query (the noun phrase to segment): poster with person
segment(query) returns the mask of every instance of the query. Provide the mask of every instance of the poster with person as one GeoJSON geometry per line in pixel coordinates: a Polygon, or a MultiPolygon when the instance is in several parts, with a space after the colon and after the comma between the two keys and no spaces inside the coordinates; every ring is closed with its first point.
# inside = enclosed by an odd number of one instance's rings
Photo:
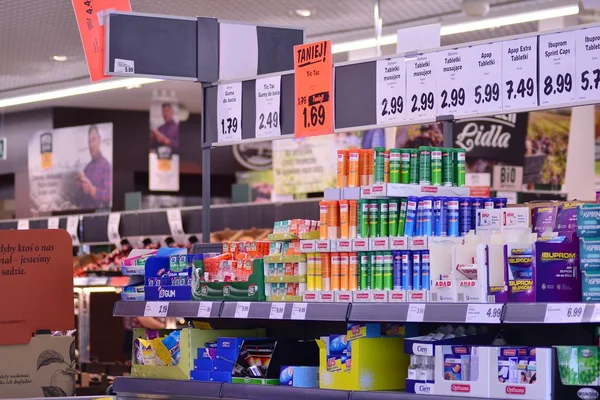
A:
{"type": "Polygon", "coordinates": [[[113,123],[102,123],[102,124],[78,126],[35,132],[30,138],[28,145],[28,165],[30,208],[33,216],[54,211],[79,210],[105,210],[112,206],[113,123]]]}
{"type": "Polygon", "coordinates": [[[175,192],[179,191],[179,164],[180,138],[178,114],[179,114],[179,106],[175,92],[155,91],[153,95],[152,102],[150,108],[150,139],[149,162],[149,189],[152,191],[171,191],[175,192]]]}

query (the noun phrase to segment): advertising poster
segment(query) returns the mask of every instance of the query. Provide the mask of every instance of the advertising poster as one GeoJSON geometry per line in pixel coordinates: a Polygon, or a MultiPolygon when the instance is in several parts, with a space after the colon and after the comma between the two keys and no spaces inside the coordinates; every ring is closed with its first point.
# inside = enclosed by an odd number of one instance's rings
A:
{"type": "Polygon", "coordinates": [[[37,132],[31,136],[28,145],[28,163],[30,203],[31,215],[55,211],[109,209],[112,205],[113,123],[102,123],[102,124],[71,127],[37,132]]]}
{"type": "Polygon", "coordinates": [[[180,142],[179,121],[178,119],[179,107],[177,99],[174,93],[155,92],[153,98],[150,108],[150,140],[149,163],[149,189],[152,191],[166,191],[175,192],[179,191],[179,156],[180,142]]]}

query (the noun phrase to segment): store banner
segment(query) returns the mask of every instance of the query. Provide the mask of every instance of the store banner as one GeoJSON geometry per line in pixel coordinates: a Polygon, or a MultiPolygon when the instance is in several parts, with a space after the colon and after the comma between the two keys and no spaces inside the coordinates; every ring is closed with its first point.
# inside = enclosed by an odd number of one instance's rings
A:
{"type": "Polygon", "coordinates": [[[179,127],[179,106],[177,98],[173,92],[155,91],[150,108],[150,140],[149,163],[149,191],[166,191],[175,192],[179,191],[179,173],[180,169],[179,146],[180,142],[179,127]]]}
{"type": "Polygon", "coordinates": [[[109,76],[104,75],[104,46],[105,42],[104,23],[104,19],[108,12],[115,11],[131,12],[131,6],[129,0],[72,0],[74,10],[82,42],[90,76],[92,82],[108,78],[109,76]]]}
{"type": "Polygon", "coordinates": [[[109,209],[112,204],[113,123],[102,124],[78,126],[37,132],[31,136],[28,145],[28,161],[30,208],[33,215],[55,211],[109,209]]]}

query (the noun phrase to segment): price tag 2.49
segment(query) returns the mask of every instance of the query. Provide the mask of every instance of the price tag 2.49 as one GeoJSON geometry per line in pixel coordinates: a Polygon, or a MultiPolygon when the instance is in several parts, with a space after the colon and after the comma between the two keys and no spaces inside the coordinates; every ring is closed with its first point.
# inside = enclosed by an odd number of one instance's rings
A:
{"type": "Polygon", "coordinates": [[[585,305],[580,303],[549,303],[547,306],[544,321],[546,323],[581,323],[585,309],[585,305]]]}
{"type": "Polygon", "coordinates": [[[293,320],[306,320],[307,303],[293,303],[291,318],[293,320]]]}
{"type": "Polygon", "coordinates": [[[467,310],[465,321],[467,323],[499,323],[502,315],[502,304],[469,304],[467,310]]]}
{"type": "Polygon", "coordinates": [[[269,317],[269,319],[283,319],[285,307],[285,303],[279,302],[275,303],[272,303],[271,306],[269,317]]]}
{"type": "Polygon", "coordinates": [[[238,302],[236,306],[235,315],[234,313],[234,318],[246,319],[248,316],[251,302],[238,302]]]}
{"type": "Polygon", "coordinates": [[[255,87],[256,94],[256,110],[255,133],[256,138],[279,136],[281,135],[280,107],[281,91],[281,76],[272,77],[257,79],[255,87]]]}
{"type": "Polygon", "coordinates": [[[147,302],[145,307],[144,314],[145,317],[162,317],[162,318],[166,317],[168,312],[169,306],[169,302],[147,302]]]}

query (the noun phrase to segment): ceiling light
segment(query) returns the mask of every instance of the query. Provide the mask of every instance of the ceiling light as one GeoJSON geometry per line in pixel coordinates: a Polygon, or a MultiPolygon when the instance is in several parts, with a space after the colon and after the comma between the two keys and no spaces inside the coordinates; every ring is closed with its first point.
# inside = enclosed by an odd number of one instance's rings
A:
{"type": "Polygon", "coordinates": [[[309,17],[313,14],[312,13],[310,10],[306,9],[295,9],[294,12],[297,16],[304,17],[309,17]]]}
{"type": "Polygon", "coordinates": [[[64,55],[53,55],[52,58],[55,61],[59,62],[63,62],[67,61],[68,57],[64,55]]]}
{"type": "Polygon", "coordinates": [[[0,99],[0,108],[33,103],[50,100],[104,91],[123,88],[140,85],[153,83],[161,81],[160,79],[140,78],[129,78],[125,79],[113,79],[104,81],[97,83],[89,84],[67,88],[32,94],[0,99]]]}
{"type": "MultiPolygon", "coordinates": [[[[504,16],[487,18],[481,19],[476,21],[444,25],[442,25],[440,33],[443,36],[505,26],[516,24],[567,16],[578,14],[580,10],[577,4],[565,6],[504,16]]],[[[376,38],[370,38],[349,42],[334,44],[332,46],[332,53],[338,53],[376,47],[376,38]]],[[[388,45],[397,43],[397,35],[387,35],[381,37],[381,45],[388,45]]]]}

